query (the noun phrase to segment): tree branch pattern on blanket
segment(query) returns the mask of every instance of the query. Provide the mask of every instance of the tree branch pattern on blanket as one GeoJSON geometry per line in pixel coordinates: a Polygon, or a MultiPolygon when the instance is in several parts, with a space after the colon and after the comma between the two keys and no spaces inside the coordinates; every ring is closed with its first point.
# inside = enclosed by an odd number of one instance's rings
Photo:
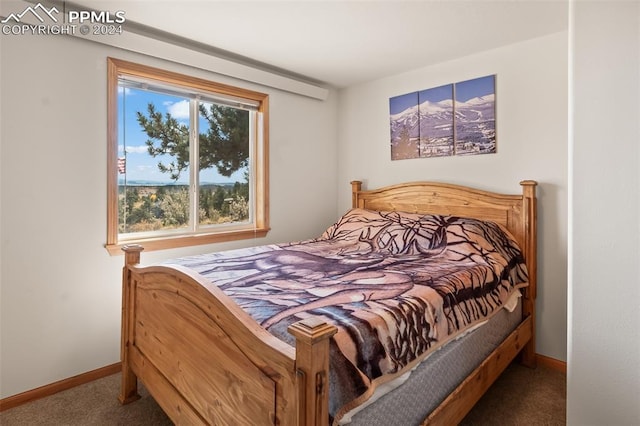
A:
{"type": "Polygon", "coordinates": [[[331,340],[330,409],[331,419],[337,421],[345,412],[367,399],[377,385],[406,372],[433,350],[496,312],[516,289],[527,284],[527,272],[522,253],[513,238],[497,224],[460,217],[351,209],[316,239],[277,245],[269,245],[184,258],[176,262],[198,272],[233,299],[259,323],[277,337],[293,345],[296,341],[287,333],[287,327],[294,322],[314,315],[337,326],[338,332],[331,340]]]}

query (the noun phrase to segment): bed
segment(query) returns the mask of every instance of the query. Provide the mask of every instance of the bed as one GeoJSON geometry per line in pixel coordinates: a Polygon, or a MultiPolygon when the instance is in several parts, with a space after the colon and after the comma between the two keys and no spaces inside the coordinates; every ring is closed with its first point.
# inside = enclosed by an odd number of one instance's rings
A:
{"type": "Polygon", "coordinates": [[[476,334],[473,330],[486,321],[475,317],[477,311],[487,311],[496,318],[509,297],[520,293],[517,322],[463,378],[419,421],[423,424],[457,424],[516,356],[526,366],[535,366],[536,226],[536,181],[521,181],[521,195],[499,194],[462,186],[427,182],[407,183],[364,191],[360,181],[352,181],[352,208],[317,239],[268,247],[249,248],[237,253],[212,254],[213,261],[197,256],[162,265],[140,266],[141,245],[124,246],[122,325],[122,381],[119,399],[124,405],[137,399],[138,378],[175,424],[235,424],[324,425],[343,420],[382,385],[403,377],[429,363],[431,358],[446,358],[444,350],[476,334]],[[418,327],[422,336],[399,340],[400,333],[361,320],[368,306],[382,306],[386,324],[398,322],[395,313],[409,306],[433,306],[414,290],[441,294],[440,287],[457,286],[459,275],[493,276],[492,286],[485,292],[478,283],[463,291],[471,298],[459,306],[449,302],[462,294],[443,296],[446,317],[430,311],[434,323],[418,327]],[[433,284],[433,276],[416,270],[426,259],[431,263],[449,253],[459,258],[459,248],[479,239],[504,242],[513,257],[507,261],[489,254],[482,244],[473,255],[464,254],[464,261],[478,256],[505,269],[494,276],[483,263],[472,273],[442,261],[437,268],[454,268],[446,282],[435,290],[416,284],[416,279],[433,284]],[[366,347],[385,347],[363,361],[361,345],[368,340],[333,319],[357,317],[380,340],[366,347]],[[338,254],[329,267],[310,268],[327,248],[338,254]],[[292,287],[282,276],[298,276],[293,295],[276,296],[266,290],[292,287]],[[334,280],[334,275],[345,276],[360,287],[354,294],[334,280]],[[336,385],[336,381],[357,383],[355,394],[336,385]],[[448,328],[455,343],[447,344],[437,333],[448,328]],[[362,262],[373,264],[376,277],[364,275],[362,262]],[[380,274],[386,276],[383,291],[371,286],[380,274]],[[358,251],[335,240],[344,236],[359,247],[358,251]],[[341,300],[338,304],[314,297],[319,293],[341,300]],[[359,249],[375,253],[375,258],[361,258],[359,249]],[[302,291],[307,298],[302,309],[296,295],[302,291]],[[249,272],[241,267],[250,258],[253,269],[249,272]],[[353,229],[366,221],[366,231],[353,229]],[[402,354],[388,359],[387,352],[402,354]],[[389,369],[388,377],[379,370],[389,369]]]}

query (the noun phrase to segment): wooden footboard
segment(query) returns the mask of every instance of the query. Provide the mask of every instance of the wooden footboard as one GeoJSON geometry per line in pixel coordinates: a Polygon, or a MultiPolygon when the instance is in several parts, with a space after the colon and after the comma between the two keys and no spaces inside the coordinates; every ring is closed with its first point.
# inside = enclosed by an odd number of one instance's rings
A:
{"type": "MultiPolygon", "coordinates": [[[[138,399],[137,380],[141,379],[153,397],[175,424],[293,425],[304,426],[328,424],[329,339],[336,331],[335,327],[313,318],[293,324],[288,330],[296,338],[296,350],[264,330],[217,287],[203,286],[198,275],[178,266],[139,266],[142,246],[124,246],[122,325],[122,385],[119,399],[123,404],[138,399]]],[[[512,233],[523,249],[529,272],[530,284],[523,294],[523,323],[426,419],[424,424],[454,424],[460,421],[513,358],[520,354],[524,363],[532,367],[535,363],[536,231],[536,212],[535,181],[522,181],[523,195],[501,195],[453,185],[422,182],[398,185],[370,191],[361,191],[361,182],[352,182],[353,207],[441,214],[463,215],[498,222],[512,233]]]]}
{"type": "Polygon", "coordinates": [[[157,402],[176,424],[237,424],[268,425],[325,424],[327,419],[328,395],[327,391],[329,339],[335,332],[335,327],[310,320],[291,325],[291,332],[296,338],[297,351],[261,328],[222,293],[205,289],[189,271],[174,267],[156,266],[144,268],[138,267],[140,246],[125,247],[127,259],[123,274],[123,317],[122,350],[123,373],[120,400],[124,403],[137,399],[137,378],[141,379],[157,402]],[[317,424],[315,418],[325,419],[317,424]]]}

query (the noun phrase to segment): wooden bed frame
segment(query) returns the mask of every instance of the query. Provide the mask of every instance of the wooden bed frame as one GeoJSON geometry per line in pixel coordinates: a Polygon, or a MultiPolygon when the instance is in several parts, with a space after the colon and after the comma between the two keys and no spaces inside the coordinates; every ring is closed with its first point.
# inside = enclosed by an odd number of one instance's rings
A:
{"type": "MultiPolygon", "coordinates": [[[[295,349],[265,331],[221,291],[205,289],[199,282],[203,278],[187,269],[171,266],[139,267],[141,246],[124,246],[122,329],[122,384],[119,399],[124,405],[137,399],[137,378],[141,381],[175,424],[327,425],[328,419],[329,338],[337,331],[334,326],[312,319],[295,323],[288,330],[297,339],[295,349]]],[[[402,184],[369,191],[363,191],[361,182],[352,183],[352,206],[369,209],[457,215],[495,221],[506,227],[520,243],[525,255],[530,281],[523,298],[523,321],[485,361],[475,370],[424,420],[424,424],[457,424],[514,358],[519,354],[523,364],[533,367],[535,363],[536,229],[536,181],[522,181],[522,195],[504,195],[456,185],[422,182],[402,184]]]]}

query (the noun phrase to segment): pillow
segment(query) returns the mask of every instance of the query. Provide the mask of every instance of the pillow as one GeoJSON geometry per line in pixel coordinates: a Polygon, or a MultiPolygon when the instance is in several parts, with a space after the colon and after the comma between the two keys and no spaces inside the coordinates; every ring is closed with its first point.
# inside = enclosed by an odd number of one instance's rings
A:
{"type": "Polygon", "coordinates": [[[338,240],[349,242],[369,244],[372,251],[393,255],[414,255],[418,254],[431,256],[441,253],[446,247],[447,240],[446,235],[447,226],[453,218],[447,216],[429,215],[392,211],[374,211],[356,208],[348,211],[334,224],[325,231],[319,239],[324,240],[338,240]]]}

